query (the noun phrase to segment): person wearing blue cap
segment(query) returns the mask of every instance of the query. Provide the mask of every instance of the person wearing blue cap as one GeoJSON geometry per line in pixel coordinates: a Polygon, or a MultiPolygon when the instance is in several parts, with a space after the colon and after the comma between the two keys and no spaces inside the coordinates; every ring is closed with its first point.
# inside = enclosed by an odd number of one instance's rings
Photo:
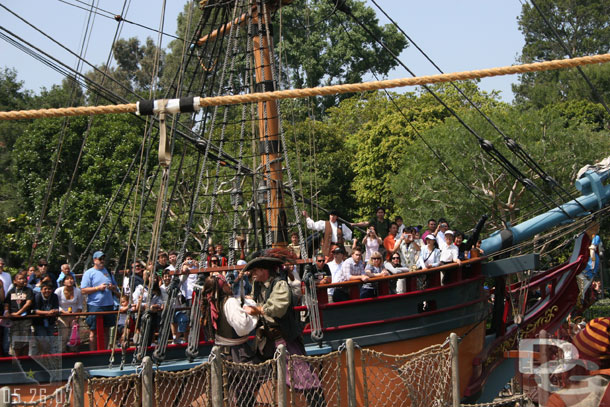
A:
{"type": "MultiPolygon", "coordinates": [[[[87,296],[87,312],[114,311],[114,300],[113,295],[119,295],[116,281],[105,267],[105,254],[101,251],[96,251],[93,255],[94,266],[86,271],[83,276],[81,282],[81,290],[82,294],[87,296]]],[[[89,339],[89,344],[91,351],[96,349],[96,315],[89,315],[86,320],[90,330],[89,339]]],[[[112,314],[102,315],[104,322],[104,336],[106,348],[109,339],[110,327],[115,325],[115,321],[116,315],[112,314]]]]}

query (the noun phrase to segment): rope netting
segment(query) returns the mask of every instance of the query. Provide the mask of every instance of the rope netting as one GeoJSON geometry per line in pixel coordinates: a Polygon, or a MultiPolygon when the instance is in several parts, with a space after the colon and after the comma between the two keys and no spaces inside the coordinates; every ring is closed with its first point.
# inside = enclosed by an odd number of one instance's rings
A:
{"type": "Polygon", "coordinates": [[[461,407],[492,407],[515,406],[526,406],[533,405],[529,398],[526,394],[518,394],[509,397],[497,399],[491,402],[486,403],[470,404],[460,404],[461,407]]]}
{"type": "Polygon", "coordinates": [[[289,401],[292,406],[309,406],[313,407],[334,406],[340,406],[342,386],[344,394],[347,392],[347,385],[346,380],[342,380],[342,360],[340,350],[326,355],[320,356],[311,356],[289,355],[287,364],[288,370],[287,376],[290,382],[289,401]]]}
{"type": "Polygon", "coordinates": [[[211,382],[210,378],[211,364],[208,362],[185,371],[175,372],[161,371],[159,370],[154,373],[154,381],[156,405],[168,407],[189,406],[211,407],[211,382]]]}
{"type": "Polygon", "coordinates": [[[88,381],[88,391],[89,407],[96,407],[100,406],[107,407],[139,407],[141,404],[141,378],[140,374],[131,374],[123,376],[108,378],[90,378],[88,381]]]}
{"type": "Polygon", "coordinates": [[[277,398],[276,394],[277,382],[277,367],[276,360],[272,359],[260,364],[236,363],[222,360],[224,406],[251,406],[255,405],[264,406],[277,406],[277,398]]]}
{"type": "Polygon", "coordinates": [[[449,346],[434,345],[417,352],[407,355],[391,355],[368,349],[361,349],[361,356],[365,405],[370,406],[386,406],[384,405],[418,407],[429,406],[433,407],[451,405],[451,355],[449,346]]]}
{"type": "MultiPolygon", "coordinates": [[[[10,406],[15,407],[24,407],[28,406],[43,407],[67,407],[71,406],[71,397],[70,380],[68,383],[56,389],[50,394],[41,397],[35,400],[29,400],[27,401],[21,400],[21,397],[13,395],[13,399],[10,406]]],[[[41,393],[38,388],[37,393],[41,393]]]]}

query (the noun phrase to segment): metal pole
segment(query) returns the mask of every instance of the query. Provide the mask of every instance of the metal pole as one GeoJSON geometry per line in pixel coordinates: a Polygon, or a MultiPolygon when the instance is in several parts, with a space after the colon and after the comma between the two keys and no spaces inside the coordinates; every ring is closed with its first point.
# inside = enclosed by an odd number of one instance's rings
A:
{"type": "Polygon", "coordinates": [[[212,348],[210,359],[211,363],[211,380],[212,402],[212,407],[223,407],[223,392],[222,369],[222,362],[220,354],[220,349],[217,345],[212,348]]]}
{"type": "Polygon", "coordinates": [[[8,407],[12,406],[12,397],[10,387],[6,386],[0,388],[0,407],[8,407]]]}
{"type": "Polygon", "coordinates": [[[453,331],[450,335],[451,362],[452,380],[452,393],[453,407],[460,407],[460,394],[459,371],[459,349],[458,336],[453,331]]]}
{"type": "Polygon", "coordinates": [[[142,363],[142,407],[153,407],[154,398],[153,391],[153,364],[152,359],[148,356],[144,356],[142,363]]]}
{"type": "Polygon", "coordinates": [[[74,407],[84,407],[85,405],[84,397],[85,391],[84,385],[85,379],[85,375],[84,366],[82,362],[76,362],[74,366],[73,389],[73,393],[74,407]]]}
{"type": "Polygon", "coordinates": [[[286,371],[287,364],[286,359],[286,348],[283,344],[278,346],[277,351],[279,352],[279,356],[277,360],[277,393],[278,407],[286,407],[287,405],[286,371]]]}
{"type": "Polygon", "coordinates": [[[347,383],[348,403],[348,407],[356,407],[356,396],[355,373],[355,353],[354,344],[353,340],[350,338],[346,340],[346,351],[347,373],[347,383]]]}

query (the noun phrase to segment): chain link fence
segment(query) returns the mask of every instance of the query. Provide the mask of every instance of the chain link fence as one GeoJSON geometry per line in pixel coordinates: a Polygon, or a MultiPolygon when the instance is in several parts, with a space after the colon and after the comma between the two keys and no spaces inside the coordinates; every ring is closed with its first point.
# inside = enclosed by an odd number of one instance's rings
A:
{"type": "Polygon", "coordinates": [[[364,404],[368,406],[398,406],[423,407],[427,406],[434,407],[452,405],[451,374],[451,351],[448,345],[434,345],[417,352],[407,355],[391,355],[368,349],[361,349],[361,356],[364,396],[364,404]]]}
{"type": "Polygon", "coordinates": [[[211,367],[209,361],[188,370],[176,372],[160,371],[156,371],[154,375],[155,401],[157,406],[170,407],[192,406],[195,407],[212,407],[210,395],[211,391],[210,375],[211,367]]]}

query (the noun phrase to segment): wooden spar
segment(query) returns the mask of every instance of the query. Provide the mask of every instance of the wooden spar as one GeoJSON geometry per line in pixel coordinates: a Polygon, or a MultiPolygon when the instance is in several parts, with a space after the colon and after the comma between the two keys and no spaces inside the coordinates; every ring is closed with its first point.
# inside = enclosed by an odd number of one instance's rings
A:
{"type": "MultiPolygon", "coordinates": [[[[279,123],[277,101],[273,100],[265,102],[258,102],[259,152],[267,186],[270,190],[270,200],[267,204],[267,216],[268,228],[271,234],[274,247],[286,246],[288,240],[286,215],[284,209],[282,193],[282,162],[280,153],[279,130],[279,123]]],[[[253,36],[253,51],[255,63],[255,76],[257,84],[267,91],[271,91],[276,89],[269,89],[267,84],[274,84],[272,72],[270,51],[271,45],[271,37],[263,33],[253,36]]],[[[264,10],[265,14],[260,22],[270,21],[269,15],[270,11],[268,7],[264,10]]],[[[255,10],[253,20],[257,23],[259,10],[255,10]]]]}
{"type": "MultiPolygon", "coordinates": [[[[229,30],[229,32],[233,24],[239,25],[243,24],[247,17],[247,13],[244,14],[225,24],[221,27],[204,36],[199,39],[196,43],[199,46],[203,45],[206,41],[213,40],[220,35],[222,35],[229,30]]],[[[256,6],[253,6],[254,10],[256,6]]]]}

